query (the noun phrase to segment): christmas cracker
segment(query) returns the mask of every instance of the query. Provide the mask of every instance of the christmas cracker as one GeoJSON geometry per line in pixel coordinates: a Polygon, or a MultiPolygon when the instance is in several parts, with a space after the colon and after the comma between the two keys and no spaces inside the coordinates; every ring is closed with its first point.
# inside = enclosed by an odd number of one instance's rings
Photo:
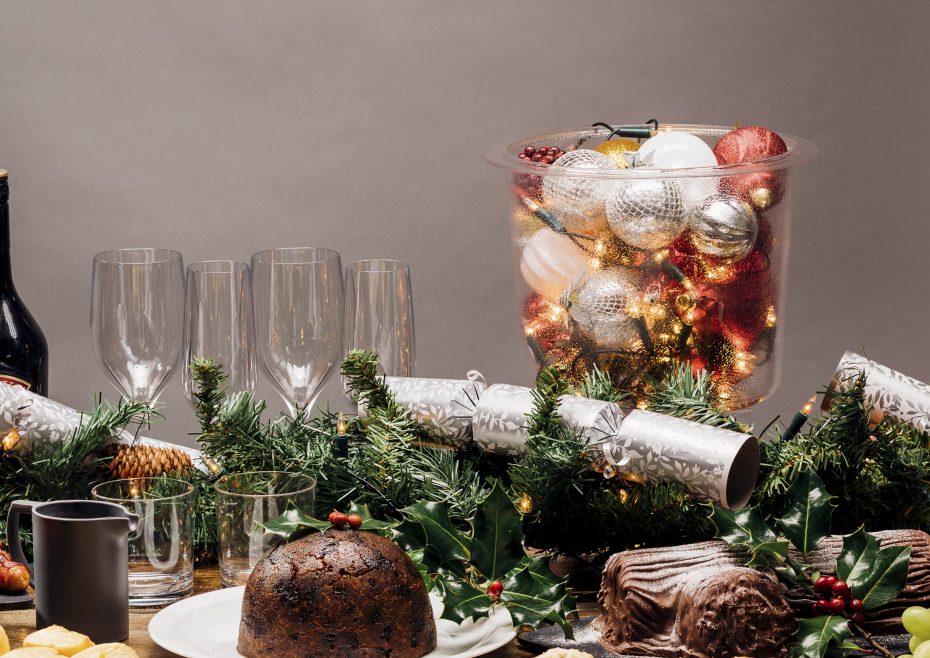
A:
{"type": "Polygon", "coordinates": [[[760,467],[760,451],[758,441],[755,436],[635,408],[628,414],[621,424],[615,444],[630,460],[621,471],[639,478],[676,481],[682,484],[696,497],[713,501],[727,508],[742,508],[748,503],[756,484],[760,467]]]}
{"type": "MultiPolygon", "coordinates": [[[[532,389],[508,384],[496,384],[489,387],[480,398],[472,420],[472,430],[475,442],[485,450],[499,454],[514,456],[524,454],[527,435],[528,418],[533,408],[532,389]]],[[[564,425],[580,432],[593,447],[611,443],[623,419],[623,412],[617,404],[573,396],[561,396],[558,411],[564,425]]]]}
{"type": "MultiPolygon", "coordinates": [[[[5,432],[14,427],[20,432],[21,443],[17,448],[18,452],[27,453],[44,444],[65,440],[82,424],[85,414],[67,406],[29,391],[24,388],[0,382],[0,430],[5,432]]],[[[137,437],[124,429],[114,440],[124,444],[145,445],[162,448],[176,448],[188,454],[196,466],[202,470],[209,470],[203,465],[200,450],[146,437],[137,437]]]]}
{"type": "MultiPolygon", "coordinates": [[[[834,390],[845,390],[851,387],[861,374],[865,374],[864,399],[866,405],[871,406],[873,419],[877,422],[886,416],[890,416],[901,422],[909,424],[922,431],[930,431],[930,386],[851,351],[846,351],[836,368],[830,387],[834,390]]],[[[824,399],[824,408],[829,409],[831,396],[827,395],[824,399]]]]}
{"type": "MultiPolygon", "coordinates": [[[[479,399],[487,387],[484,377],[478,371],[470,371],[465,379],[451,379],[396,377],[386,377],[385,382],[397,403],[407,408],[413,417],[428,431],[432,438],[438,442],[460,447],[467,445],[472,441],[472,418],[479,399]]],[[[360,417],[365,415],[364,405],[360,403],[358,409],[360,417]]]]}

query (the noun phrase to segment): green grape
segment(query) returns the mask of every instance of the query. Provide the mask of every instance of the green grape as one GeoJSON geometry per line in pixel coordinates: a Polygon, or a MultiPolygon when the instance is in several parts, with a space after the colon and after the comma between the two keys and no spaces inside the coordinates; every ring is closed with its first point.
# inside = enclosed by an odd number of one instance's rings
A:
{"type": "Polygon", "coordinates": [[[913,651],[913,658],[930,658],[930,641],[928,641],[920,644],[917,649],[913,651]]]}
{"type": "Polygon", "coordinates": [[[912,635],[930,639],[930,611],[926,608],[918,606],[913,606],[906,609],[902,615],[902,623],[907,631],[912,635]]]}
{"type": "Polygon", "coordinates": [[[909,651],[914,652],[920,644],[924,642],[927,638],[921,636],[913,635],[909,642],[909,651]]]}

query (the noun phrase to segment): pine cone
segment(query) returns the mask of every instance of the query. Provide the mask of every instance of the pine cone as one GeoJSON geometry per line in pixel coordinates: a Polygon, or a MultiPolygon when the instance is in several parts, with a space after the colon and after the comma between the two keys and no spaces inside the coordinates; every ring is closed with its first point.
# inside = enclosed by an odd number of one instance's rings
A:
{"type": "Polygon", "coordinates": [[[108,453],[112,458],[108,464],[109,473],[113,479],[137,478],[142,477],[155,477],[165,474],[185,474],[192,466],[192,460],[188,454],[178,448],[167,448],[145,445],[112,444],[108,449],[108,453]]]}

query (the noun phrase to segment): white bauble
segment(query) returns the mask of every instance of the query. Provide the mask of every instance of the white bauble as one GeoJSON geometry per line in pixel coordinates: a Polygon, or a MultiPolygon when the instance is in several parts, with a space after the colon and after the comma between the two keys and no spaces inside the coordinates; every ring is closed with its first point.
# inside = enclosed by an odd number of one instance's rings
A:
{"type": "MultiPolygon", "coordinates": [[[[676,169],[717,166],[718,161],[711,147],[698,137],[690,133],[678,131],[661,132],[644,142],[637,153],[642,165],[662,169],[676,169]]],[[[692,208],[700,204],[717,190],[717,179],[711,177],[678,180],[686,206],[692,208]]]]}
{"type": "Polygon", "coordinates": [[[576,149],[561,156],[550,166],[548,171],[543,177],[543,199],[546,206],[557,214],[578,215],[585,215],[602,207],[606,193],[606,179],[592,177],[560,175],[561,172],[591,169],[617,169],[616,164],[610,157],[596,151],[585,149],[576,149]]]}
{"type": "Polygon", "coordinates": [[[591,259],[569,237],[548,229],[543,229],[534,234],[527,242],[523,250],[520,265],[521,272],[528,286],[551,302],[558,302],[562,293],[590,267],[591,259]]]}

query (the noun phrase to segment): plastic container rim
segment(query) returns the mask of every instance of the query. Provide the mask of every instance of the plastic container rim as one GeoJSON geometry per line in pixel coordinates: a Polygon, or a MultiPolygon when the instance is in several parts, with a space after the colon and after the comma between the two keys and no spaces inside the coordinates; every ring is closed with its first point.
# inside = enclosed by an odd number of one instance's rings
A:
{"type": "MultiPolygon", "coordinates": [[[[501,144],[486,152],[485,159],[493,165],[515,172],[541,176],[552,175],[581,178],[624,179],[681,178],[721,177],[771,171],[798,165],[812,159],[817,153],[817,146],[806,139],[779,132],[789,149],[786,153],[760,160],[745,163],[674,169],[643,167],[625,169],[561,168],[556,164],[548,165],[520,159],[516,155],[524,146],[549,142],[575,142],[583,137],[607,136],[608,132],[605,128],[592,128],[588,127],[548,133],[525,137],[501,144]]],[[[720,137],[734,129],[729,126],[686,124],[661,124],[658,132],[681,131],[688,132],[699,136],[720,137]]],[[[614,125],[628,125],[621,122],[614,125]]]]}

